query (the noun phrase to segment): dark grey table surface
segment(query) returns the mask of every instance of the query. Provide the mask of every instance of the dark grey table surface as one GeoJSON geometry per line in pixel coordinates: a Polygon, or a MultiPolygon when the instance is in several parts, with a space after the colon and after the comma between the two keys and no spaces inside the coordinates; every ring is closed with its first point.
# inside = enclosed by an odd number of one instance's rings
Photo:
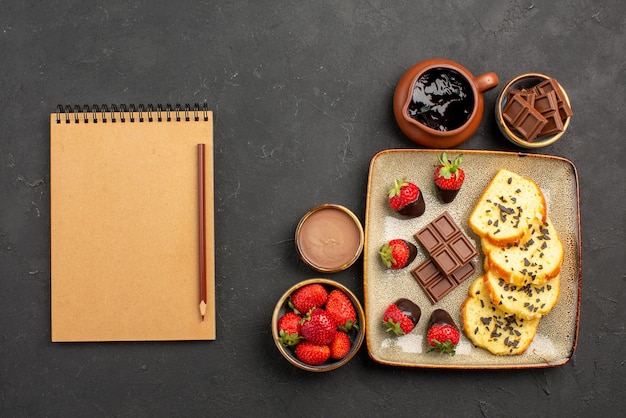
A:
{"type": "MultiPolygon", "coordinates": [[[[618,415],[625,396],[625,251],[624,146],[626,98],[626,4],[620,0],[538,1],[298,1],[251,1],[156,2],[0,1],[0,416],[320,416],[579,416],[618,415]],[[575,114],[563,140],[537,152],[570,158],[580,175],[583,258],[581,313],[577,350],[568,364],[550,369],[494,371],[434,370],[381,366],[369,358],[365,345],[350,364],[331,373],[313,374],[296,369],[281,358],[272,340],[269,324],[275,301],[292,283],[321,275],[305,267],[296,254],[292,235],[299,218],[310,208],[325,201],[349,206],[364,222],[368,166],[376,151],[394,148],[418,149],[399,129],[393,118],[391,102],[396,81],[411,65],[434,56],[456,60],[475,74],[496,71],[502,83],[520,73],[534,70],[556,77],[569,92],[575,114]],[[215,112],[215,185],[217,340],[212,342],[54,344],[50,342],[49,115],[58,104],[205,103],[215,112]]],[[[460,149],[523,151],[505,141],[495,126],[493,109],[497,88],[485,94],[485,115],[477,132],[460,149]]],[[[347,270],[330,276],[363,297],[363,269],[361,261],[347,270]]]]}

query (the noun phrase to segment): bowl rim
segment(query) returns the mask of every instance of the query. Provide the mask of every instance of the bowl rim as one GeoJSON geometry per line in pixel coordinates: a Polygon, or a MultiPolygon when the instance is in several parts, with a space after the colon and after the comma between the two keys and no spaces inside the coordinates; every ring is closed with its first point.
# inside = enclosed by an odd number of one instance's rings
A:
{"type": "Polygon", "coordinates": [[[554,78],[541,73],[533,72],[529,72],[520,74],[512,79],[503,87],[496,100],[495,109],[496,122],[504,136],[511,142],[519,146],[526,148],[541,148],[552,144],[559,140],[567,130],[572,116],[569,116],[564,123],[563,130],[556,134],[547,137],[543,140],[539,140],[532,142],[528,142],[518,136],[511,130],[503,119],[502,112],[506,103],[506,94],[511,88],[515,84],[522,80],[529,78],[538,78],[544,80],[553,79],[560,88],[567,103],[571,106],[570,100],[568,94],[559,82],[554,78]]]}
{"type": "Polygon", "coordinates": [[[316,206],[309,210],[300,220],[295,231],[295,243],[297,251],[302,261],[315,270],[322,273],[333,273],[345,270],[354,264],[360,256],[364,247],[364,229],[359,219],[351,210],[344,206],[337,204],[329,203],[325,203],[316,206]],[[346,214],[353,222],[359,235],[359,244],[356,249],[355,253],[351,259],[342,265],[329,267],[318,265],[308,258],[301,248],[300,234],[302,227],[306,221],[312,214],[324,209],[333,209],[338,210],[346,214]]]}
{"type": "Polygon", "coordinates": [[[271,324],[272,330],[272,336],[275,344],[282,356],[293,365],[304,370],[314,372],[325,372],[334,370],[346,364],[354,357],[361,347],[364,340],[366,329],[365,314],[361,303],[354,293],[344,285],[336,281],[324,278],[310,278],[292,285],[280,298],[275,306],[272,316],[271,324]],[[291,294],[296,290],[307,285],[317,283],[328,287],[332,287],[340,289],[349,297],[353,304],[359,321],[359,328],[354,341],[348,354],[343,358],[332,363],[326,363],[316,366],[304,364],[297,359],[294,354],[289,353],[287,348],[280,343],[277,325],[282,310],[291,294]]]}

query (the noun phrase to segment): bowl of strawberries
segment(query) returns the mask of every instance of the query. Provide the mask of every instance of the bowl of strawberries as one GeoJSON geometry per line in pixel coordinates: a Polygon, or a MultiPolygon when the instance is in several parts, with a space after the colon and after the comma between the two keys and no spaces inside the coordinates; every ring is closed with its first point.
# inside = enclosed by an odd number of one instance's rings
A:
{"type": "Polygon", "coordinates": [[[322,278],[313,278],[298,283],[287,290],[277,302],[272,317],[272,333],[274,341],[279,351],[288,362],[301,369],[314,372],[324,372],[334,370],[349,362],[361,347],[365,334],[365,315],[361,304],[357,298],[347,287],[335,281],[322,278]]]}

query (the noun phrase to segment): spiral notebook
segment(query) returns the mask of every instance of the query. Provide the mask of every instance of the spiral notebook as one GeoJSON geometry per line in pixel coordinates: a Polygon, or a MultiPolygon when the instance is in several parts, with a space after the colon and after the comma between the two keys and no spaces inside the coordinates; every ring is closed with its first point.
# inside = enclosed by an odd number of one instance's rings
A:
{"type": "Polygon", "coordinates": [[[213,118],[206,106],[122,106],[61,107],[50,116],[51,260],[51,338],[54,342],[87,341],[215,340],[213,185],[213,118]],[[203,298],[207,306],[202,313],[203,298]],[[199,144],[205,144],[201,155],[199,144]]]}

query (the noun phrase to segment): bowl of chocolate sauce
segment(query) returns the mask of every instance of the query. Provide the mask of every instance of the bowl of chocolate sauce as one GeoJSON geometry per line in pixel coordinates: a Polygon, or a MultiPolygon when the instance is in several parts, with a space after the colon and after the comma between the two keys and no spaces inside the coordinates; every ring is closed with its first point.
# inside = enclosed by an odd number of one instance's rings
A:
{"type": "Polygon", "coordinates": [[[432,148],[452,148],[464,142],[474,134],[481,122],[484,109],[483,93],[497,86],[498,78],[495,73],[490,72],[477,76],[472,75],[466,68],[455,62],[446,59],[436,58],[417,63],[405,72],[396,86],[393,102],[394,116],[400,128],[407,137],[418,144],[432,148]]]}

